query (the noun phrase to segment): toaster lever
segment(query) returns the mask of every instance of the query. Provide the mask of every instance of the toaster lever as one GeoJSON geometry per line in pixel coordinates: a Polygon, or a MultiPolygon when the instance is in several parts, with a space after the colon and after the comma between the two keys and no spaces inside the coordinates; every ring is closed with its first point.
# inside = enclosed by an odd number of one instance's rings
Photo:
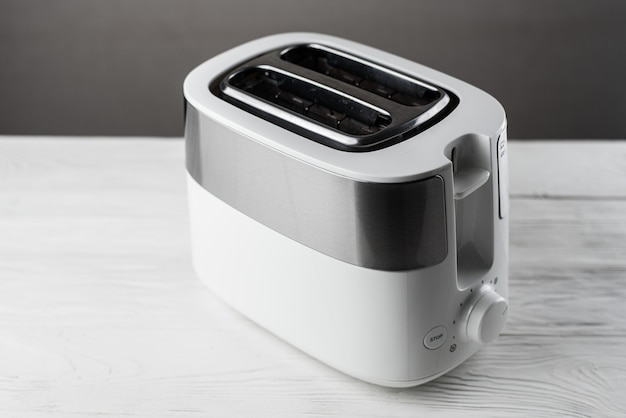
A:
{"type": "Polygon", "coordinates": [[[476,190],[488,181],[490,174],[488,170],[476,167],[468,167],[454,174],[454,198],[457,200],[464,198],[476,190]]]}

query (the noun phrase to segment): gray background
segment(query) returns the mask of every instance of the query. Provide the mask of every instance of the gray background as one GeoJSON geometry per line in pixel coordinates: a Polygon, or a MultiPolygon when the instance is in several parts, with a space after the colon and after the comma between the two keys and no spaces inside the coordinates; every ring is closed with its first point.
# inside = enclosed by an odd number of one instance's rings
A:
{"type": "Polygon", "coordinates": [[[195,66],[219,52],[256,37],[286,31],[316,31],[341,36],[381,48],[461,78],[489,92],[501,101],[508,113],[510,138],[626,138],[626,1],[544,0],[447,0],[443,1],[355,0],[317,1],[278,0],[247,1],[235,0],[0,0],[0,134],[127,135],[182,136],[182,83],[186,74],[195,66]]]}

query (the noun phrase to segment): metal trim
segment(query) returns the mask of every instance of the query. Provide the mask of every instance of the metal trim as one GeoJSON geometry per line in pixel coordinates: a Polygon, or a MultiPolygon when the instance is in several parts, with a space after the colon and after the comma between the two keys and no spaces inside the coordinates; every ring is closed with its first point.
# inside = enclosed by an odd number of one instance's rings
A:
{"type": "Polygon", "coordinates": [[[186,123],[186,148],[187,168],[192,177],[205,189],[232,207],[270,228],[300,243],[339,260],[367,268],[391,271],[409,270],[438,264],[447,257],[446,211],[444,181],[442,177],[437,175],[423,180],[399,183],[385,183],[365,182],[343,177],[303,162],[234,131],[201,113],[188,103],[186,123]]]}

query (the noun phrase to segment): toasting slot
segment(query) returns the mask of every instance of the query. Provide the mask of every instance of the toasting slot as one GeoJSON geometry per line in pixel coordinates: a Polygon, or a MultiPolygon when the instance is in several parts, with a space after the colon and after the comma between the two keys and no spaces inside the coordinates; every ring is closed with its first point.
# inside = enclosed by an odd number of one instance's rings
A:
{"type": "Polygon", "coordinates": [[[362,58],[324,46],[315,44],[303,44],[274,50],[253,58],[229,70],[211,83],[210,88],[214,94],[255,115],[322,144],[344,151],[370,151],[393,145],[426,129],[441,120],[451,112],[458,102],[455,96],[443,89],[362,58]]]}
{"type": "Polygon", "coordinates": [[[332,129],[336,129],[351,135],[360,136],[375,133],[389,125],[391,120],[390,115],[355,99],[293,75],[274,69],[266,67],[246,68],[232,76],[229,81],[231,85],[257,98],[270,102],[278,107],[294,112],[314,120],[332,129]]]}

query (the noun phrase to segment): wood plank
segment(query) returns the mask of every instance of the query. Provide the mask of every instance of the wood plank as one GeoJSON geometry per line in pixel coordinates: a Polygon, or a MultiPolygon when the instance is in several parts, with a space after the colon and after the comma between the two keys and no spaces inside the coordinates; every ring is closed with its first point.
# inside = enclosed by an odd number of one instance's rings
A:
{"type": "Polygon", "coordinates": [[[519,141],[511,140],[509,144],[509,150],[511,194],[515,196],[593,198],[626,199],[626,141],[603,141],[599,140],[583,141],[519,141]]]}
{"type": "MultiPolygon", "coordinates": [[[[503,334],[454,371],[424,386],[403,390],[382,388],[352,379],[320,363],[269,334],[220,302],[196,279],[190,266],[182,141],[149,139],[103,140],[3,138],[0,143],[0,417],[127,416],[190,417],[269,416],[406,417],[423,415],[449,417],[496,417],[626,416],[626,227],[626,201],[618,199],[580,199],[581,188],[554,198],[513,198],[511,208],[511,313],[503,334]]],[[[513,183],[513,194],[535,195],[534,180],[528,185],[513,183]]],[[[523,166],[512,166],[513,175],[523,166]]]]}

